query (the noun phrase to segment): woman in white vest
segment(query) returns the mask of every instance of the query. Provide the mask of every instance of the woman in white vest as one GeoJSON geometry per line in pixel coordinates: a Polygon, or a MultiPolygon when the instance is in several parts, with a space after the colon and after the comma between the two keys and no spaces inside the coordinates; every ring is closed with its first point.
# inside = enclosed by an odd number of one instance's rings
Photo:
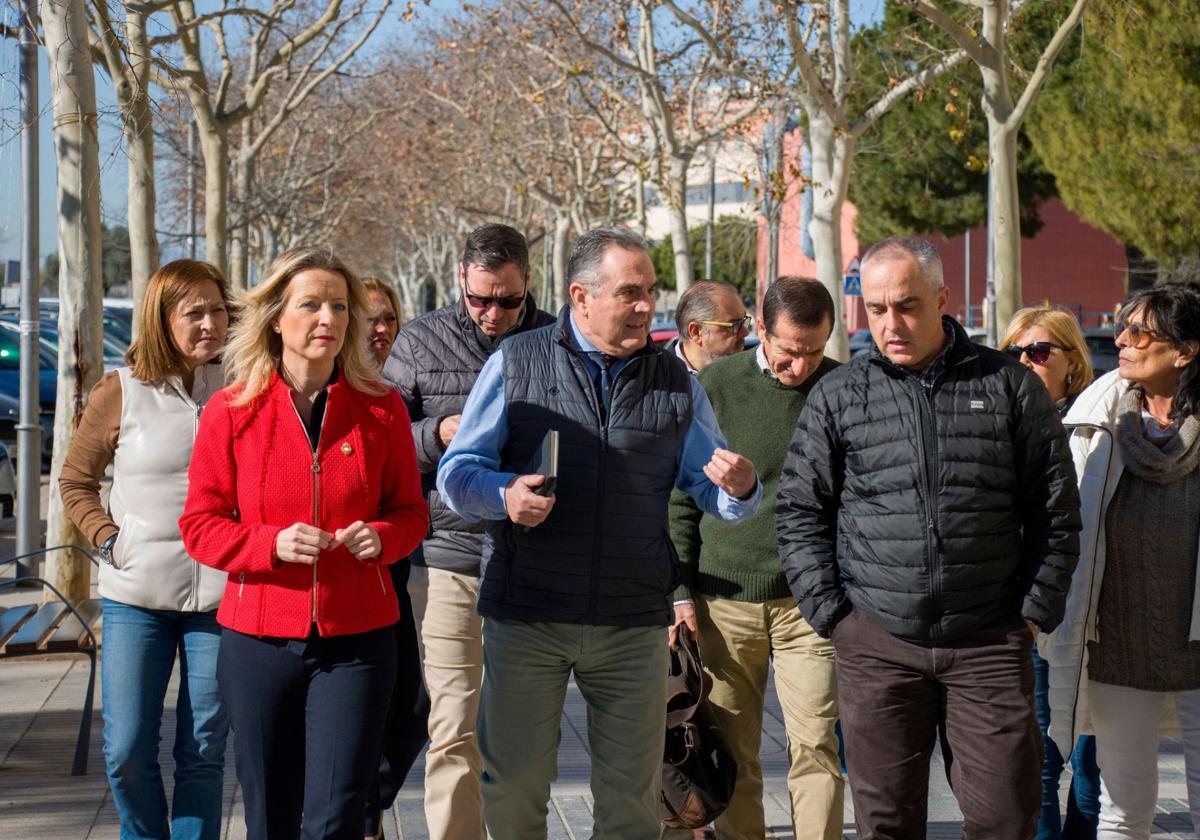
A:
{"type": "Polygon", "coordinates": [[[1123,308],[1117,326],[1118,370],[1101,378],[1081,394],[1065,418],[1080,489],[1082,522],[1080,559],[1070,585],[1064,621],[1055,632],[1038,640],[1041,655],[1049,664],[1050,735],[1057,744],[1073,744],[1078,733],[1094,732],[1101,782],[1099,839],[1149,838],[1157,804],[1159,735],[1181,730],[1192,821],[1200,828],[1200,585],[1200,365],[1200,290],[1170,285],[1136,292],[1123,308]]]}
{"type": "Polygon", "coordinates": [[[227,281],[213,265],[192,260],[178,260],[162,267],[150,278],[137,319],[139,332],[126,357],[127,367],[108,373],[92,391],[60,476],[60,491],[68,514],[100,553],[99,591],[103,600],[102,693],[104,752],[109,782],[124,838],[218,838],[221,824],[224,755],[229,723],[217,689],[216,668],[220,631],[214,614],[224,590],[226,574],[192,561],[184,549],[178,525],[188,490],[188,469],[200,413],[207,398],[225,385],[217,357],[223,347],[230,318],[227,281]],[[164,698],[178,656],[179,680],[173,753],[176,765],[173,798],[169,811],[157,756],[164,698]],[[107,509],[100,496],[101,480],[111,462],[113,476],[107,509]]]}

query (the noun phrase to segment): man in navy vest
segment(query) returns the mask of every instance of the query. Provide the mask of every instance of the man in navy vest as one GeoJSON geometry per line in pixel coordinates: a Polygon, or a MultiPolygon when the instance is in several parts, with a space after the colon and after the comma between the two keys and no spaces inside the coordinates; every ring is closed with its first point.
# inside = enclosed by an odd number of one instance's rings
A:
{"type": "Polygon", "coordinates": [[[627,230],[608,228],[584,233],[571,253],[567,269],[570,301],[554,325],[508,338],[486,363],[465,405],[459,430],[440,464],[436,486],[453,509],[466,520],[487,520],[478,608],[484,619],[484,677],[478,727],[487,828],[494,840],[545,837],[550,784],[554,777],[563,702],[571,675],[588,705],[596,840],[657,840],[660,830],[657,810],[665,723],[668,625],[673,621],[672,593],[679,580],[678,562],[667,532],[667,505],[674,486],[690,494],[704,511],[731,522],[754,513],[762,492],[752,463],[727,449],[706,395],[678,359],[647,340],[657,283],[643,240],[627,230]],[[559,432],[558,477],[553,495],[536,494],[544,479],[527,468],[550,429],[559,432]]]}

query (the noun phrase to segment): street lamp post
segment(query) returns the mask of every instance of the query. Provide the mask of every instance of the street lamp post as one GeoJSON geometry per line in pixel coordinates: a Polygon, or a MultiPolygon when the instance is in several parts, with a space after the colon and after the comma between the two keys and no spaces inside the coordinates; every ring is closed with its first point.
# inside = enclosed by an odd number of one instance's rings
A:
{"type": "MultiPolygon", "coordinates": [[[[36,16],[36,0],[23,0],[20,33],[21,158],[23,203],[20,315],[19,421],[16,429],[18,454],[17,523],[17,555],[25,555],[40,547],[40,489],[42,434],[40,418],[39,367],[39,289],[38,285],[39,235],[38,84],[38,58],[34,23],[36,16]]],[[[28,573],[24,564],[18,562],[15,571],[18,578],[28,573]]]]}

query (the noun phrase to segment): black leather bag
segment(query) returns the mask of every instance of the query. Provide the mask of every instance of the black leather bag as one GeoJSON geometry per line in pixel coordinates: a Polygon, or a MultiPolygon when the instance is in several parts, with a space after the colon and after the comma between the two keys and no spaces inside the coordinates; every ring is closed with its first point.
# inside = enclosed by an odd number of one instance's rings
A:
{"type": "Polygon", "coordinates": [[[714,720],[707,698],[712,680],[702,669],[697,645],[684,626],[679,631],[679,648],[671,650],[671,664],[668,682],[667,730],[662,771],[662,786],[659,811],[662,824],[668,828],[692,829],[706,826],[728,807],[734,788],[736,765],[714,720]]]}

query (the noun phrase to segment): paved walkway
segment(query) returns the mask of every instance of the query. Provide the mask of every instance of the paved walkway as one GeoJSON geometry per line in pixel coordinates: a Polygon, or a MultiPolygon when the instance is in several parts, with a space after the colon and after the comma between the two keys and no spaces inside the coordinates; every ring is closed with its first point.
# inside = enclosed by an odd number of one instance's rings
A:
{"type": "MultiPolygon", "coordinates": [[[[26,840],[75,840],[118,840],[118,821],[107,787],[103,766],[99,703],[94,721],[88,776],[71,778],[69,771],[88,671],[84,658],[61,656],[0,663],[0,838],[26,840]]],[[[589,765],[585,744],[585,713],[582,698],[572,685],[563,717],[558,782],[553,786],[549,840],[580,840],[589,836],[591,799],[587,788],[589,765]]],[[[771,838],[792,838],[785,785],[786,747],[778,703],[772,693],[765,718],[762,757],[767,788],[765,802],[771,838]]],[[[1193,838],[1187,818],[1182,754],[1178,742],[1167,740],[1160,753],[1160,816],[1154,838],[1193,838]]],[[[428,837],[420,804],[423,762],[416,766],[387,824],[387,837],[414,840],[428,837]]],[[[932,775],[934,783],[930,798],[930,838],[961,838],[960,814],[945,783],[939,762],[932,775]]],[[[226,840],[245,838],[240,799],[229,756],[225,781],[226,840]]],[[[169,785],[174,719],[168,712],[163,725],[161,762],[169,785]]],[[[848,800],[845,815],[848,839],[854,837],[851,809],[848,800]]]]}

